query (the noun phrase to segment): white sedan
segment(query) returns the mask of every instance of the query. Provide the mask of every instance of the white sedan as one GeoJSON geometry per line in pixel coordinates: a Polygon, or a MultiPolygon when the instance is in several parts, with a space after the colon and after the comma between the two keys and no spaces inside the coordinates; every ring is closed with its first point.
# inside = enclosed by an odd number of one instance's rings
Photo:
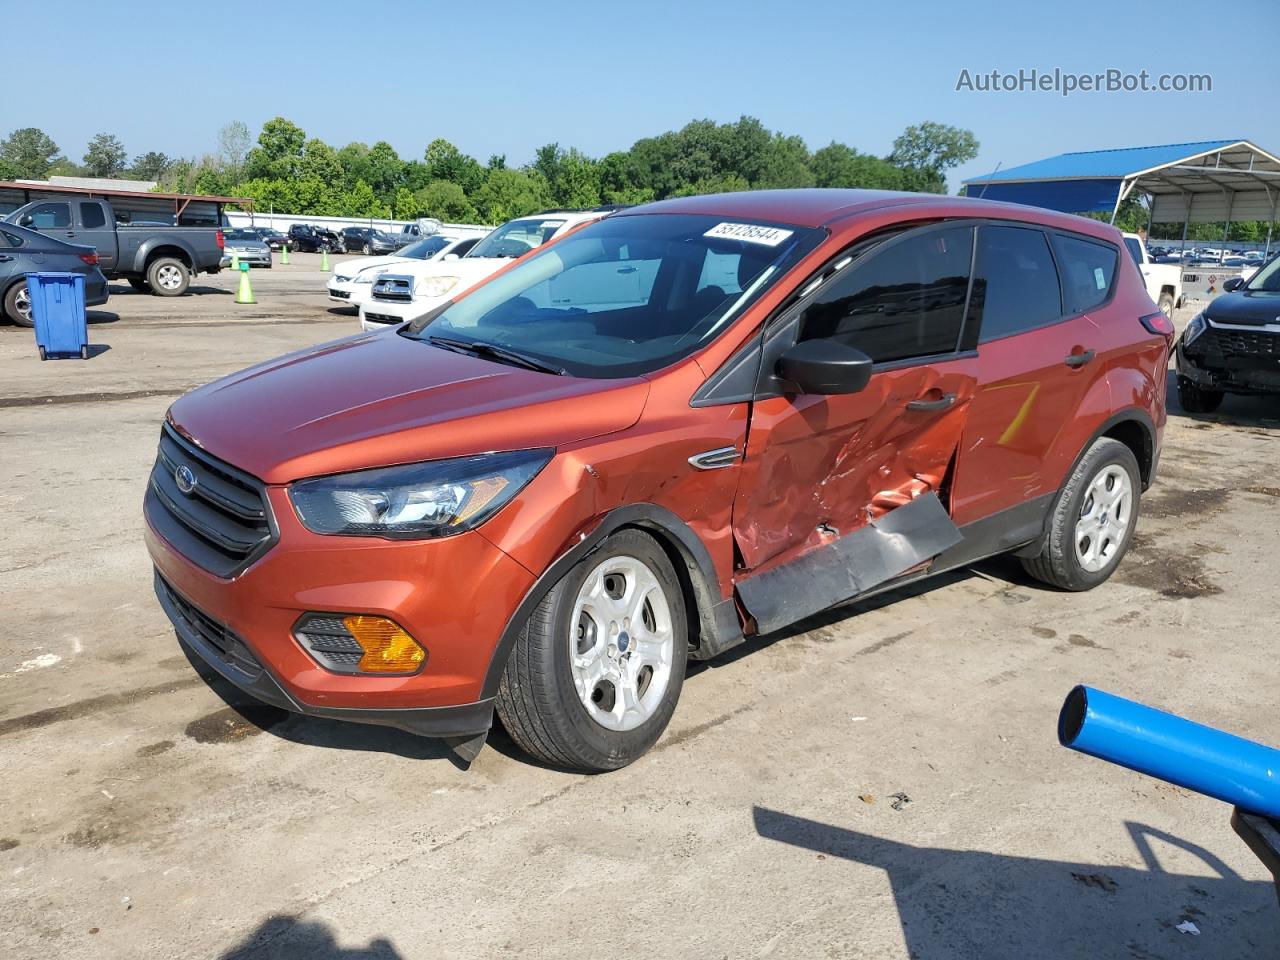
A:
{"type": "Polygon", "coordinates": [[[335,267],[327,285],[329,300],[347,306],[359,307],[369,299],[372,285],[382,273],[418,261],[440,260],[449,257],[460,257],[467,252],[482,238],[482,234],[463,237],[438,234],[413,242],[390,256],[364,257],[341,261],[335,267]]]}

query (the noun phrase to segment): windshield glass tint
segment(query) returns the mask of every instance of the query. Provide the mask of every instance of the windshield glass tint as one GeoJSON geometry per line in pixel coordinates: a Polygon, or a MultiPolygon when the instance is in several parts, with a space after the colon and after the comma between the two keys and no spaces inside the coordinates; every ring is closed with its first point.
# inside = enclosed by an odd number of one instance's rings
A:
{"type": "Polygon", "coordinates": [[[1280,292],[1280,257],[1276,257],[1267,265],[1261,268],[1245,286],[1249,291],[1280,292]]]}
{"type": "Polygon", "coordinates": [[[494,344],[543,360],[576,376],[610,378],[652,372],[687,355],[725,330],[737,316],[822,239],[824,231],[779,225],[725,223],[718,217],[683,215],[636,215],[613,217],[587,227],[479,287],[465,297],[414,323],[405,334],[420,339],[436,337],[494,344]]]}
{"type": "Polygon", "coordinates": [[[412,243],[397,252],[397,256],[424,260],[428,259],[448,245],[451,241],[443,237],[437,236],[432,236],[412,243]]]}
{"type": "Polygon", "coordinates": [[[496,229],[475,246],[467,256],[483,258],[518,258],[551,239],[555,232],[567,221],[554,218],[529,218],[511,221],[496,229]]]}

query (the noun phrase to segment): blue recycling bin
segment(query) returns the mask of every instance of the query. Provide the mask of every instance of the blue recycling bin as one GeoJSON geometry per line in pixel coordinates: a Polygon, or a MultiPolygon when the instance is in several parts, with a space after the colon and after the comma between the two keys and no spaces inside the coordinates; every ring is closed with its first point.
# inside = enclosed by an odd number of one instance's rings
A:
{"type": "Polygon", "coordinates": [[[53,357],[73,357],[88,358],[87,320],[85,304],[84,275],[64,272],[26,273],[37,345],[41,361],[53,357]]]}

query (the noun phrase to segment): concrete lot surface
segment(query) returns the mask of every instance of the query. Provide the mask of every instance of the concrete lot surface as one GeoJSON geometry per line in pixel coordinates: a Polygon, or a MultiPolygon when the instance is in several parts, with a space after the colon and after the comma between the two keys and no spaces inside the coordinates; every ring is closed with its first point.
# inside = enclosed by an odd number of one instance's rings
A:
{"type": "Polygon", "coordinates": [[[588,778],[539,768],[522,758],[499,731],[469,771],[459,769],[441,744],[383,730],[289,716],[202,680],[183,656],[153,596],[139,508],[165,408],[183,390],[250,363],[356,331],[352,315],[329,310],[316,257],[295,253],[292,267],[252,273],[258,305],[233,304],[234,277],[201,278],[194,296],[163,300],[114,285],[111,302],[93,315],[91,361],[37,362],[30,331],[0,326],[0,588],[7,626],[0,634],[0,955],[15,958],[253,957],[444,958],[496,957],[1245,958],[1280,956],[1280,911],[1269,877],[1228,826],[1228,807],[1059,748],[1054,735],[1058,705],[1073,683],[1086,682],[1264,742],[1280,743],[1276,671],[1280,512],[1280,404],[1230,399],[1215,417],[1171,416],[1159,483],[1145,498],[1137,543],[1112,581],[1089,594],[1057,594],[1027,581],[1015,563],[1000,561],[824,615],[693,670],[671,728],[650,755],[621,772],[588,778]]]}

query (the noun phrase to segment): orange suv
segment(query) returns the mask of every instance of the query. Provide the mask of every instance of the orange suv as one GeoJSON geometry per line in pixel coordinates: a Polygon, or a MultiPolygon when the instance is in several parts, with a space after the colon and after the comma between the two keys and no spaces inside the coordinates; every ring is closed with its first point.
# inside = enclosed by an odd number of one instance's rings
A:
{"type": "Polygon", "coordinates": [[[1035,577],[1062,589],[1086,590],[1108,579],[1127,549],[1159,455],[1172,327],[1151,301],[1116,229],[1094,221],[982,200],[866,191],[793,190],[685,198],[629,209],[567,234],[412,323],[307,349],[224,378],[180,398],[169,411],[144,503],[157,595],[188,651],[259,699],[304,714],[386,725],[448,740],[468,759],[481,747],[496,712],[515,741],[538,760],[565,768],[606,771],[632,762],[659,738],[676,707],[687,665],[841,602],[1013,551],[1035,577]]]}

